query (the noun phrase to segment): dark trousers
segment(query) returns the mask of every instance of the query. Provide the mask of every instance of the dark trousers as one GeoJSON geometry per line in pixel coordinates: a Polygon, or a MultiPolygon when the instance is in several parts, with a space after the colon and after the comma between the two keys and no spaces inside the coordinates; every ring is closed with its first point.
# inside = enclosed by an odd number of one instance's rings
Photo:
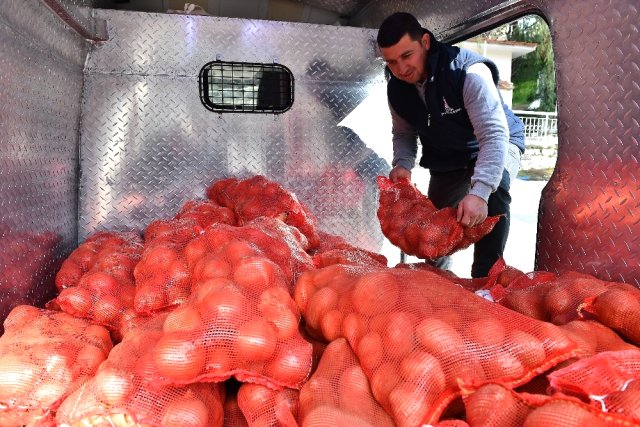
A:
{"type": "MultiPolygon", "coordinates": [[[[510,209],[511,197],[509,193],[510,178],[508,173],[505,169],[500,185],[496,191],[490,195],[488,202],[488,216],[504,214],[490,233],[475,244],[471,274],[472,278],[486,277],[489,271],[494,264],[503,254],[508,235],[510,222],[510,209]]],[[[473,166],[463,169],[445,172],[431,172],[431,176],[427,195],[438,209],[446,207],[456,207],[459,203],[468,193],[470,189],[470,179],[473,173],[473,166]]],[[[449,261],[440,259],[434,264],[438,266],[447,266],[449,261]]]]}

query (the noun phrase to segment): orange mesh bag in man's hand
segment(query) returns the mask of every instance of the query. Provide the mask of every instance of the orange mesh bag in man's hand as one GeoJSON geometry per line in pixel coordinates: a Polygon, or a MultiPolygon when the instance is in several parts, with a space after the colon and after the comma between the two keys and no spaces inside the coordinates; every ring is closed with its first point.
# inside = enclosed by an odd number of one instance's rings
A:
{"type": "Polygon", "coordinates": [[[14,308],[4,322],[5,331],[0,340],[0,426],[40,425],[51,418],[64,398],[84,384],[96,371],[111,349],[112,345],[108,330],[101,326],[91,324],[88,320],[76,318],[66,313],[39,309],[31,306],[22,305],[14,308]]]}
{"type": "Polygon", "coordinates": [[[631,422],[623,415],[603,411],[599,408],[590,405],[577,398],[557,393],[551,396],[516,392],[503,384],[495,383],[486,383],[478,387],[464,388],[463,396],[466,412],[466,419],[470,426],[490,427],[628,427],[636,424],[631,422]]]}
{"type": "Polygon", "coordinates": [[[636,345],[640,345],[640,289],[634,286],[625,283],[617,282],[609,282],[607,285],[607,290],[591,297],[587,298],[580,308],[582,316],[592,315],[599,321],[617,332],[636,345]]]}
{"type": "Polygon", "coordinates": [[[142,244],[142,240],[138,234],[130,232],[107,232],[103,231],[92,234],[82,243],[65,259],[56,275],[55,282],[57,289],[61,291],[66,288],[77,286],[79,281],[84,274],[93,268],[95,262],[108,255],[115,253],[121,253],[126,254],[130,248],[135,253],[138,246],[142,244]]]}
{"type": "Polygon", "coordinates": [[[500,216],[489,217],[480,224],[470,227],[463,227],[456,219],[457,212],[456,208],[446,208],[438,210],[429,199],[418,191],[408,179],[401,179],[394,183],[388,178],[378,175],[377,182],[380,193],[378,215],[383,233],[391,243],[398,247],[405,253],[424,259],[434,259],[451,254],[475,243],[490,232],[498,221],[500,216]]]}
{"type": "Polygon", "coordinates": [[[82,275],[76,285],[63,288],[55,301],[49,303],[48,307],[55,303],[59,309],[77,317],[87,318],[109,329],[116,340],[120,340],[123,334],[135,324],[136,314],[133,308],[135,288],[133,271],[141,256],[143,246],[140,238],[123,238],[115,234],[111,243],[105,242],[97,253],[90,269],[82,275]]]}
{"type": "Polygon", "coordinates": [[[387,269],[336,265],[304,273],[297,281],[294,296],[312,335],[320,335],[329,342],[341,336],[347,338],[370,381],[373,394],[400,427],[436,422],[450,403],[460,394],[459,382],[499,381],[514,387],[525,383],[540,373],[573,356],[576,344],[569,340],[557,326],[526,317],[482,298],[433,273],[403,269],[387,269]]]}
{"type": "Polygon", "coordinates": [[[89,380],[85,385],[66,398],[59,408],[56,419],[59,424],[77,427],[89,425],[112,426],[135,426],[139,425],[165,427],[211,427],[222,426],[223,418],[224,386],[220,384],[196,384],[180,387],[161,385],[151,368],[150,351],[161,335],[168,313],[163,313],[149,318],[125,336],[122,342],[115,346],[94,377],[89,380]]]}
{"type": "Polygon", "coordinates": [[[239,224],[243,224],[261,216],[276,218],[288,224],[297,228],[307,237],[309,245],[308,249],[312,249],[318,246],[319,238],[316,226],[317,220],[307,207],[300,202],[294,194],[275,182],[270,181],[263,176],[258,175],[247,179],[242,180],[235,178],[230,178],[219,180],[211,184],[206,190],[207,197],[221,205],[232,209],[235,213],[239,224]]]}
{"type": "Polygon", "coordinates": [[[570,365],[549,374],[550,387],[555,391],[574,396],[591,403],[591,405],[607,413],[619,414],[635,425],[640,425],[640,348],[631,350],[603,352],[594,356],[582,359],[570,365]]]}
{"type": "Polygon", "coordinates": [[[319,426],[366,426],[375,427],[394,426],[392,419],[374,398],[369,382],[358,360],[344,337],[331,342],[326,348],[316,370],[300,391],[300,413],[299,420],[302,427],[319,426]]]}
{"type": "Polygon", "coordinates": [[[300,314],[289,292],[289,286],[279,266],[269,259],[254,245],[244,240],[232,239],[206,256],[211,268],[211,275],[202,276],[194,282],[192,294],[186,302],[172,311],[165,322],[162,335],[154,346],[152,353],[152,363],[159,380],[166,384],[188,384],[200,381],[211,382],[221,382],[233,376],[240,381],[258,383],[274,388],[299,388],[308,376],[312,362],[312,344],[303,339],[299,331],[300,314]]]}
{"type": "Polygon", "coordinates": [[[299,391],[287,388],[280,390],[276,390],[257,384],[245,383],[240,386],[237,395],[237,403],[249,427],[261,427],[265,426],[276,427],[298,427],[297,419],[298,413],[299,391]]]}

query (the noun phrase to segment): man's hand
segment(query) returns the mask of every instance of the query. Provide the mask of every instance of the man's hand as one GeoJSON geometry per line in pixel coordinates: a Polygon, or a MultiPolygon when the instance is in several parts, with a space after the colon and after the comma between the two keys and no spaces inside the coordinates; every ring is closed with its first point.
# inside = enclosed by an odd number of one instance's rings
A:
{"type": "Polygon", "coordinates": [[[400,178],[407,178],[410,182],[411,180],[411,171],[407,169],[400,166],[395,166],[390,172],[389,177],[393,183],[397,182],[400,178]]]}
{"type": "Polygon", "coordinates": [[[481,198],[475,195],[470,194],[465,196],[459,204],[457,210],[457,221],[461,223],[464,226],[470,227],[482,223],[487,218],[488,212],[488,208],[487,203],[481,198]]]}

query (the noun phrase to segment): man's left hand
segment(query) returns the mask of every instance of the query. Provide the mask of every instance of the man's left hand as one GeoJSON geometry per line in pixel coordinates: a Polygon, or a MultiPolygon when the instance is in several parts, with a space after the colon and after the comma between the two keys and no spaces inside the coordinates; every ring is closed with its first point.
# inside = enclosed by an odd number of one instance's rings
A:
{"type": "Polygon", "coordinates": [[[488,210],[487,202],[480,197],[468,193],[459,204],[457,210],[457,221],[461,223],[464,226],[471,227],[481,223],[487,218],[488,210]]]}

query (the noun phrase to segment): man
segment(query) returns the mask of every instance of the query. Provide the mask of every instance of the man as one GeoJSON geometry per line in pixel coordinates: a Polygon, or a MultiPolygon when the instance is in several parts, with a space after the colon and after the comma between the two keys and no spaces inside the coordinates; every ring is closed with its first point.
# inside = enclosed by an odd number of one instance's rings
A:
{"type": "MultiPolygon", "coordinates": [[[[428,196],[437,207],[457,206],[457,219],[463,226],[470,227],[483,222],[487,216],[503,215],[492,231],[475,245],[471,277],[485,277],[496,260],[503,255],[509,228],[510,181],[516,176],[524,146],[524,124],[502,101],[497,85],[499,79],[497,67],[490,60],[472,52],[438,42],[431,32],[422,28],[415,17],[407,13],[399,12],[387,17],[380,26],[377,38],[379,48],[390,72],[387,93],[392,119],[394,157],[389,178],[394,181],[404,177],[410,179],[417,153],[417,137],[423,147],[419,165],[430,170],[428,196]]],[[[448,260],[440,260],[436,265],[446,269],[448,260]]]]}

